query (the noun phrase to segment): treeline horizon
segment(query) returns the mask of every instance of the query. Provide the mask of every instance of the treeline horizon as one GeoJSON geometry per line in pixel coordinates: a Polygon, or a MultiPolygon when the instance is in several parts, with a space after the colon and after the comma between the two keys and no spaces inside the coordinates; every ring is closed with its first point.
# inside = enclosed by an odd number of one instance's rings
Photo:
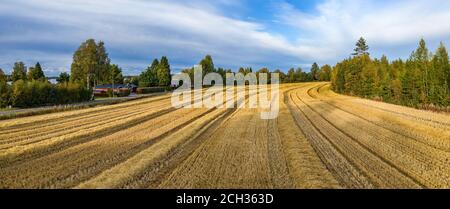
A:
{"type": "Polygon", "coordinates": [[[357,43],[352,57],[344,60],[336,64],[331,73],[331,80],[332,90],[338,93],[367,98],[407,106],[428,109],[441,110],[448,110],[450,98],[450,68],[448,51],[442,42],[435,52],[431,53],[427,47],[424,39],[420,40],[418,48],[414,50],[407,60],[398,59],[390,62],[387,57],[383,55],[380,59],[370,57],[369,48],[365,41],[362,37],[357,43]]]}
{"type": "MultiPolygon", "coordinates": [[[[420,41],[419,46],[405,62],[401,58],[391,62],[384,55],[379,59],[372,59],[368,51],[369,47],[362,37],[357,43],[352,57],[339,62],[335,66],[325,65],[320,67],[317,63],[313,63],[308,73],[301,68],[291,68],[286,73],[278,69],[271,71],[267,68],[254,69],[250,67],[241,67],[235,71],[215,66],[211,55],[206,55],[198,64],[202,66],[204,76],[208,73],[218,73],[226,80],[226,73],[241,73],[245,75],[249,73],[269,73],[268,83],[271,83],[270,73],[279,73],[280,83],[289,83],[323,81],[330,81],[334,92],[415,107],[447,107],[449,102],[450,76],[450,69],[448,53],[442,42],[435,54],[431,54],[427,48],[424,39],[420,41]]],[[[28,68],[20,61],[15,63],[11,75],[7,76],[0,68],[0,107],[12,106],[23,107],[36,106],[50,104],[64,104],[88,100],[91,98],[86,94],[95,86],[105,84],[120,84],[129,83],[141,87],[162,87],[170,89],[172,73],[169,60],[166,56],[156,59],[138,76],[123,76],[122,69],[116,64],[112,64],[106,49],[105,43],[101,41],[97,42],[93,39],[88,39],[80,45],[74,53],[70,73],[63,72],[57,77],[58,84],[50,84],[46,78],[39,61],[35,66],[28,68]],[[64,98],[64,94],[58,92],[68,91],[69,85],[75,100],[64,98]],[[59,99],[55,99],[56,95],[61,95],[59,99]],[[13,81],[10,86],[7,81],[13,81]],[[74,97],[77,94],[85,96],[74,97]]],[[[180,71],[190,75],[193,82],[194,68],[187,68],[180,71]]]]}
{"type": "MultiPolygon", "coordinates": [[[[330,81],[331,71],[332,69],[330,65],[325,65],[321,67],[316,63],[313,63],[311,67],[310,72],[305,72],[301,67],[295,68],[290,68],[287,73],[285,73],[279,69],[272,71],[265,67],[259,69],[255,71],[252,67],[240,67],[236,72],[230,69],[226,69],[221,67],[215,68],[212,56],[207,54],[198,64],[202,66],[202,77],[209,73],[216,73],[220,75],[223,79],[223,84],[227,83],[226,82],[226,74],[229,73],[235,74],[238,73],[242,73],[244,76],[250,73],[255,73],[259,80],[259,73],[264,73],[268,74],[268,83],[271,84],[271,73],[278,73],[280,82],[283,83],[306,82],[321,81],[330,81]]],[[[192,83],[194,82],[194,67],[190,68],[187,68],[181,71],[180,73],[188,74],[192,83]]]]}

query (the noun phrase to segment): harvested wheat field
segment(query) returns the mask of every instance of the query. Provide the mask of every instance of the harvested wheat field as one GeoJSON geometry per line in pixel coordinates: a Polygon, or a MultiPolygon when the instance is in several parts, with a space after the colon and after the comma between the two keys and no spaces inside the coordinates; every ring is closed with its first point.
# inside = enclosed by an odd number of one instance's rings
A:
{"type": "Polygon", "coordinates": [[[0,188],[259,188],[263,189],[280,188],[450,188],[450,115],[430,112],[341,95],[331,92],[328,83],[283,84],[280,88],[280,109],[278,118],[271,120],[262,120],[259,115],[263,110],[258,108],[230,109],[215,108],[211,109],[177,109],[172,107],[170,94],[113,105],[0,121],[0,188]]]}

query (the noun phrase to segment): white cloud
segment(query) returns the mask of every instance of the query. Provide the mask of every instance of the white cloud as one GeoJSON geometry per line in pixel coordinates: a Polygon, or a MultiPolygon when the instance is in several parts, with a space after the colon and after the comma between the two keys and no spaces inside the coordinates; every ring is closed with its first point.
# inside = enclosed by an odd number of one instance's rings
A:
{"type": "Polygon", "coordinates": [[[0,12],[9,15],[30,18],[39,23],[53,25],[56,29],[47,30],[46,28],[32,30],[28,33],[13,34],[9,33],[0,33],[0,41],[5,42],[54,42],[76,44],[89,37],[104,40],[109,47],[122,51],[126,47],[130,54],[149,53],[163,55],[165,54],[176,60],[195,54],[203,55],[209,53],[215,57],[218,64],[235,66],[240,65],[249,65],[266,62],[270,59],[272,54],[298,58],[310,57],[309,47],[294,46],[282,36],[265,32],[265,26],[257,23],[230,18],[220,14],[215,4],[230,6],[240,5],[239,1],[231,0],[222,0],[211,5],[206,1],[197,1],[186,3],[175,1],[107,0],[90,1],[86,0],[63,0],[59,1],[45,0],[32,1],[24,0],[6,0],[0,7],[0,12]]]}
{"type": "MultiPolygon", "coordinates": [[[[329,52],[320,57],[325,60],[332,60],[336,56],[341,58],[349,55],[353,43],[361,36],[365,37],[378,51],[382,51],[384,46],[407,45],[413,47],[418,40],[423,37],[429,40],[440,40],[444,41],[449,40],[450,34],[450,2],[441,0],[405,0],[389,1],[367,0],[363,1],[355,0],[327,0],[317,6],[315,12],[305,13],[297,9],[292,5],[285,2],[278,5],[278,12],[277,16],[281,22],[296,28],[305,35],[299,35],[298,44],[305,46],[309,46],[313,49],[329,52]]],[[[411,52],[413,48],[404,50],[411,52]]]]}
{"type": "Polygon", "coordinates": [[[133,69],[133,73],[151,62],[151,59],[164,55],[169,57],[174,66],[190,66],[194,64],[206,54],[213,54],[216,65],[226,67],[251,66],[255,68],[264,66],[287,69],[292,66],[300,66],[317,61],[322,64],[335,62],[349,55],[357,38],[364,36],[374,51],[390,54],[388,48],[400,45],[405,46],[399,54],[407,55],[422,36],[427,39],[447,41],[450,36],[450,2],[441,0],[408,0],[386,1],[367,0],[363,1],[351,0],[326,0],[316,6],[315,11],[306,13],[285,2],[276,5],[276,18],[264,25],[256,19],[236,16],[232,14],[247,8],[243,0],[220,0],[216,1],[198,0],[189,1],[175,0],[98,0],[94,1],[86,0],[2,0],[0,7],[1,18],[8,17],[7,21],[13,21],[9,26],[7,22],[0,23],[0,45],[28,45],[39,43],[43,46],[41,51],[36,47],[28,50],[0,48],[0,53],[9,53],[0,57],[0,67],[9,66],[4,63],[22,59],[31,63],[38,60],[55,69],[69,69],[71,54],[81,42],[88,38],[93,38],[105,41],[113,61],[119,64],[126,69],[133,69]],[[284,25],[290,28],[297,28],[297,35],[276,33],[270,27],[275,25],[284,25]],[[65,50],[50,51],[44,46],[48,43],[62,46],[65,50]]]}

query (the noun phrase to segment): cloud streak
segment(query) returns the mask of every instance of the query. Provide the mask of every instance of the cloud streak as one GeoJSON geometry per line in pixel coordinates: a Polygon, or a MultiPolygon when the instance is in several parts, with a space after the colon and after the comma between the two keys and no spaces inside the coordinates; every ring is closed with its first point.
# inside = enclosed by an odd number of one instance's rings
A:
{"type": "Polygon", "coordinates": [[[279,21],[285,24],[298,29],[299,33],[308,34],[305,36],[299,36],[298,40],[298,44],[308,46],[318,49],[327,47],[331,50],[321,58],[325,60],[333,60],[333,57],[344,57],[348,55],[355,40],[362,36],[366,38],[378,54],[383,53],[387,53],[397,46],[403,48],[390,54],[394,56],[405,56],[411,51],[420,38],[424,38],[432,41],[436,45],[438,41],[448,41],[450,36],[450,2],[439,0],[412,0],[383,1],[367,0],[363,1],[351,0],[327,0],[316,6],[316,11],[312,13],[305,13],[295,8],[295,6],[285,2],[278,4],[277,8],[279,21]]]}
{"type": "MultiPolygon", "coordinates": [[[[0,43],[30,43],[34,42],[47,43],[59,43],[67,46],[66,55],[75,49],[70,48],[85,39],[92,37],[106,42],[112,57],[117,53],[127,56],[132,60],[134,54],[136,63],[142,65],[142,56],[148,56],[148,64],[151,57],[167,55],[176,62],[187,65],[196,64],[191,60],[198,59],[208,53],[214,55],[218,64],[236,67],[240,64],[245,65],[251,65],[260,63],[268,57],[273,55],[299,58],[309,52],[307,48],[293,46],[281,36],[264,32],[265,26],[257,23],[234,19],[219,15],[218,11],[201,9],[197,3],[195,7],[174,1],[151,1],[125,0],[101,1],[75,0],[53,1],[48,0],[32,1],[17,0],[13,1],[6,0],[7,4],[0,7],[0,12],[8,16],[18,16],[24,19],[24,23],[33,28],[31,31],[24,27],[15,28],[15,32],[4,33],[0,35],[0,43]],[[39,24],[43,27],[33,27],[33,24],[39,24]]],[[[234,1],[222,1],[221,4],[235,5],[234,1]]],[[[212,8],[211,4],[201,8],[212,8]]]]}
{"type": "Polygon", "coordinates": [[[260,1],[221,0],[217,1],[196,0],[192,1],[170,0],[100,0],[96,1],[82,0],[3,0],[0,7],[0,67],[9,71],[14,61],[25,60],[30,66],[33,62],[40,61],[50,73],[69,69],[72,54],[81,42],[89,38],[105,41],[112,60],[122,66],[128,74],[136,74],[157,57],[167,54],[173,66],[177,69],[194,65],[206,54],[212,54],[216,65],[235,69],[240,66],[280,68],[285,70],[290,67],[301,66],[315,61],[332,64],[350,54],[355,40],[361,36],[366,37],[375,54],[385,53],[394,56],[407,55],[414,47],[419,38],[424,37],[435,42],[448,40],[450,36],[450,2],[437,0],[395,1],[386,1],[326,0],[314,5],[312,10],[304,11],[300,4],[291,4],[281,0],[271,0],[270,11],[260,11],[248,10],[257,3],[264,4],[260,1]],[[269,12],[266,17],[275,17],[270,21],[261,21],[257,18],[240,15],[243,11],[262,13],[269,12]],[[278,27],[296,31],[288,34],[278,27]]]}

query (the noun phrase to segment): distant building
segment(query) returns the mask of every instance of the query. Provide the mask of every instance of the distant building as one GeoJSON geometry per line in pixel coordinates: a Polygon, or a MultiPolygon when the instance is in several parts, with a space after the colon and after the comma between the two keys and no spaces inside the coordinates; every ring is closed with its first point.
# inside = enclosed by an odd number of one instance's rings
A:
{"type": "Polygon", "coordinates": [[[115,85],[109,84],[105,84],[107,85],[99,85],[97,86],[93,89],[94,95],[103,95],[108,94],[108,90],[111,89],[116,93],[118,93],[122,90],[120,89],[129,89],[131,93],[136,93],[137,89],[137,86],[133,84],[113,84],[115,85]]]}

